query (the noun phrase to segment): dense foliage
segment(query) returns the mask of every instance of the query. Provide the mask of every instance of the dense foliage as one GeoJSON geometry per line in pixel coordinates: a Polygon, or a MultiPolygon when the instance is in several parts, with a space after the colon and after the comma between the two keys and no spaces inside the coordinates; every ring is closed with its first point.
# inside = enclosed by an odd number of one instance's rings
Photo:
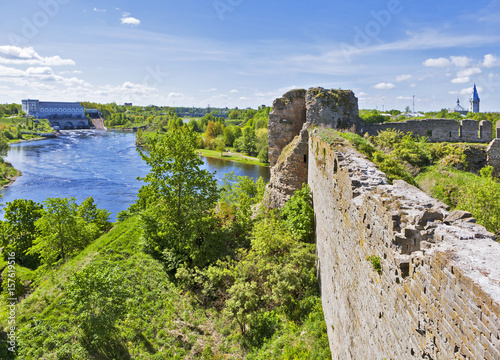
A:
{"type": "Polygon", "coordinates": [[[500,234],[500,182],[492,176],[493,170],[490,166],[483,167],[479,176],[465,171],[469,168],[467,161],[465,151],[468,145],[448,143],[429,143],[426,137],[415,137],[410,133],[393,130],[382,131],[376,136],[363,137],[350,133],[340,133],[322,129],[319,133],[323,140],[332,143],[342,138],[349,140],[357,150],[367,155],[370,160],[377,164],[380,170],[386,173],[388,180],[402,179],[409,183],[420,187],[426,192],[448,204],[451,208],[469,211],[476,218],[477,222],[493,233],[500,234]]]}
{"type": "Polygon", "coordinates": [[[42,205],[29,200],[18,199],[6,204],[5,212],[5,220],[0,222],[0,240],[3,258],[7,259],[10,253],[15,253],[17,264],[32,269],[36,269],[41,265],[52,265],[60,261],[63,262],[84,248],[110,228],[109,216],[110,212],[97,208],[91,196],[78,206],[74,198],[48,198],[42,205]]]}
{"type": "Polygon", "coordinates": [[[492,176],[492,168],[488,165],[481,170],[480,176],[454,169],[448,166],[438,165],[426,169],[416,179],[420,187],[447,204],[453,209],[458,209],[471,212],[474,218],[489,231],[500,235],[500,184],[498,180],[492,176]]]}
{"type": "MultiPolygon", "coordinates": [[[[43,205],[21,199],[8,205],[2,235],[5,248],[19,252],[16,282],[20,303],[17,308],[17,355],[21,358],[108,359],[135,357],[158,359],[202,358],[207,359],[233,358],[238,359],[323,359],[331,357],[316,276],[313,214],[310,190],[306,185],[293,196],[281,211],[266,211],[258,206],[263,196],[265,182],[228,174],[219,188],[212,174],[200,168],[201,162],[195,150],[200,136],[188,126],[179,126],[152,140],[149,153],[141,152],[151,169],[134,205],[118,215],[121,223],[95,241],[94,236],[109,230],[108,213],[97,208],[91,198],[78,205],[71,199],[47,199],[43,205]]],[[[3,297],[0,301],[0,324],[6,326],[8,316],[3,297]]],[[[0,350],[0,358],[14,358],[4,345],[0,350]]],[[[8,334],[0,332],[0,339],[5,342],[8,334]]]]}

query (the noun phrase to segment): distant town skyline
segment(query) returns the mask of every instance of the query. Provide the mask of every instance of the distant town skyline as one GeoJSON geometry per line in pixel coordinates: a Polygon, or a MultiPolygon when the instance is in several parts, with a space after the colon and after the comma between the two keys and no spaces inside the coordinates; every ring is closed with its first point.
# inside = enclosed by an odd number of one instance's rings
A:
{"type": "Polygon", "coordinates": [[[497,30],[500,19],[500,0],[457,1],[452,4],[427,1],[391,0],[373,3],[366,0],[356,2],[290,1],[285,4],[261,0],[196,0],[181,2],[110,0],[80,2],[69,0],[18,0],[1,4],[4,16],[0,26],[0,103],[20,103],[22,99],[33,98],[51,101],[133,102],[138,105],[221,107],[256,108],[263,104],[270,106],[275,98],[291,89],[318,86],[353,90],[359,99],[359,108],[398,109],[411,108],[415,96],[415,110],[428,111],[452,107],[458,97],[466,109],[475,83],[481,99],[481,111],[500,111],[500,35],[497,30]]]}

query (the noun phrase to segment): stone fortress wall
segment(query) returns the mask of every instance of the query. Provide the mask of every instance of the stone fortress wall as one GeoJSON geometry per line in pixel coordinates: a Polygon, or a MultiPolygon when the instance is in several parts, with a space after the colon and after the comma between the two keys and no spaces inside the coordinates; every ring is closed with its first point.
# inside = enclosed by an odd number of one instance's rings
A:
{"type": "MultiPolygon", "coordinates": [[[[301,187],[304,177],[312,189],[316,220],[318,268],[324,312],[333,359],[500,359],[500,244],[466,212],[451,211],[443,204],[403,181],[396,181],[391,186],[376,166],[341,140],[330,144],[320,139],[314,127],[339,128],[362,127],[357,110],[357,100],[352,92],[315,88],[287,94],[277,101],[269,127],[269,147],[274,149],[275,156],[265,200],[270,207],[280,207],[293,191],[301,187]],[[289,145],[276,144],[281,132],[291,138],[289,145]],[[369,255],[381,260],[380,274],[368,259],[369,255]]],[[[499,144],[493,141],[491,146],[498,150],[499,144]]]]}
{"type": "Polygon", "coordinates": [[[322,300],[333,359],[500,359],[500,244],[493,240],[494,236],[475,223],[470,214],[462,211],[449,212],[447,206],[403,181],[396,181],[390,186],[385,176],[363,156],[347,146],[326,144],[312,133],[309,144],[309,184],[312,190],[316,220],[317,248],[322,300]],[[371,255],[380,259],[381,268],[380,275],[368,259],[371,255]]]}
{"type": "Polygon", "coordinates": [[[486,120],[480,121],[465,119],[459,122],[452,119],[423,119],[421,120],[408,120],[401,122],[365,125],[363,130],[371,135],[377,135],[378,132],[390,129],[394,129],[406,132],[411,132],[415,135],[428,137],[430,142],[458,142],[481,143],[488,143],[492,141],[492,123],[486,120]]]}

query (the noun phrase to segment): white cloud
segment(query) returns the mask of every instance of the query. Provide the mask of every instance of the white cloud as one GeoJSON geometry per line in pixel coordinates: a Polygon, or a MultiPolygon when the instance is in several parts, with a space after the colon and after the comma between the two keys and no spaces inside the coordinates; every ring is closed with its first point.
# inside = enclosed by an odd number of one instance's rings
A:
{"type": "Polygon", "coordinates": [[[234,94],[238,93],[240,92],[236,89],[233,89],[229,91],[231,92],[229,93],[234,94]]]}
{"type": "Polygon", "coordinates": [[[4,77],[7,78],[21,77],[25,75],[25,72],[22,70],[14,68],[8,67],[1,65],[0,66],[0,78],[4,77]]]}
{"type": "Polygon", "coordinates": [[[181,93],[172,92],[168,94],[168,98],[172,100],[172,99],[176,100],[174,99],[179,99],[184,98],[184,95],[181,93]]]}
{"type": "Polygon", "coordinates": [[[491,54],[488,54],[484,56],[483,64],[481,64],[485,67],[489,68],[493,67],[498,66],[500,65],[500,61],[499,63],[498,60],[495,56],[491,54]]]}
{"type": "Polygon", "coordinates": [[[374,89],[383,90],[387,90],[394,89],[396,86],[394,84],[390,83],[379,83],[372,87],[376,88],[374,89]]]}
{"type": "Polygon", "coordinates": [[[458,77],[451,80],[451,82],[456,84],[469,83],[470,81],[470,77],[466,76],[462,77],[458,77]]]}
{"type": "Polygon", "coordinates": [[[30,75],[35,75],[33,76],[40,75],[53,75],[53,70],[49,67],[31,67],[26,70],[26,74],[29,76],[30,75]]]}
{"type": "Polygon", "coordinates": [[[121,19],[121,23],[123,24],[135,26],[140,25],[141,21],[139,19],[132,17],[130,17],[130,13],[126,12],[124,12],[121,19]]]}
{"type": "Polygon", "coordinates": [[[452,63],[457,66],[460,67],[464,67],[468,66],[471,61],[471,59],[465,56],[458,56],[460,57],[455,56],[451,56],[450,58],[452,63]]]}
{"type": "Polygon", "coordinates": [[[467,68],[469,69],[462,70],[458,72],[457,73],[457,77],[467,77],[475,75],[481,74],[482,72],[480,68],[467,68]]]}
{"type": "Polygon", "coordinates": [[[199,90],[202,92],[216,92],[219,90],[216,88],[209,88],[211,89],[199,90]]]}
{"type": "Polygon", "coordinates": [[[0,63],[5,64],[24,64],[31,65],[54,66],[71,65],[75,65],[74,61],[70,59],[63,59],[59,56],[45,57],[40,56],[32,47],[25,47],[23,48],[9,45],[0,46],[0,63]]]}
{"type": "MultiPolygon", "coordinates": [[[[448,93],[455,95],[471,95],[473,91],[473,87],[468,87],[470,88],[466,88],[459,90],[461,91],[451,91],[448,93]]],[[[478,86],[477,88],[478,92],[482,92],[482,88],[478,86]]]]}
{"type": "Polygon", "coordinates": [[[108,10],[106,9],[102,9],[94,8],[93,11],[96,12],[105,12],[108,10]]]}
{"type": "Polygon", "coordinates": [[[440,57],[442,58],[432,59],[433,58],[428,59],[423,62],[423,65],[429,67],[446,67],[451,66],[452,62],[448,59],[444,58],[440,57]]]}
{"type": "MultiPolygon", "coordinates": [[[[24,70],[0,65],[0,79],[13,83],[20,86],[32,87],[36,86],[32,84],[40,84],[50,82],[52,83],[70,87],[78,86],[85,87],[90,87],[90,84],[76,77],[68,78],[55,74],[52,68],[44,66],[45,67],[29,67],[28,69],[24,70]]],[[[40,86],[36,87],[40,89],[40,86]]]]}
{"type": "Polygon", "coordinates": [[[395,98],[398,100],[412,100],[412,97],[406,96],[399,96],[395,98]]]}
{"type": "Polygon", "coordinates": [[[396,81],[400,82],[403,81],[408,80],[412,78],[412,75],[408,74],[404,74],[396,77],[396,81]]]}

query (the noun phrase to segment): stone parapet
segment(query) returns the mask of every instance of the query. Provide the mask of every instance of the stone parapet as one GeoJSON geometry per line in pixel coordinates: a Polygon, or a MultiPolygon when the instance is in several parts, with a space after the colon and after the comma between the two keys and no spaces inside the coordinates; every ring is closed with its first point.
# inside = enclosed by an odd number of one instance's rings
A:
{"type": "Polygon", "coordinates": [[[421,120],[409,120],[401,122],[394,122],[379,124],[364,125],[362,132],[375,136],[380,132],[389,129],[393,129],[405,132],[411,132],[416,136],[425,136],[432,142],[458,142],[481,143],[489,143],[492,139],[492,122],[484,120],[480,122],[475,120],[465,119],[459,122],[451,119],[423,119],[421,120]]]}
{"type": "Polygon", "coordinates": [[[494,170],[494,176],[499,177],[500,175],[500,138],[497,138],[492,141],[488,146],[486,150],[487,154],[487,161],[488,165],[492,166],[494,170]]]}
{"type": "Polygon", "coordinates": [[[333,359],[500,359],[500,245],[492,234],[476,224],[470,213],[457,211],[450,212],[446,205],[403,181],[396,181],[391,185],[376,166],[340,139],[332,145],[324,142],[312,132],[309,136],[308,182],[313,194],[316,222],[318,265],[323,306],[333,359]]]}

